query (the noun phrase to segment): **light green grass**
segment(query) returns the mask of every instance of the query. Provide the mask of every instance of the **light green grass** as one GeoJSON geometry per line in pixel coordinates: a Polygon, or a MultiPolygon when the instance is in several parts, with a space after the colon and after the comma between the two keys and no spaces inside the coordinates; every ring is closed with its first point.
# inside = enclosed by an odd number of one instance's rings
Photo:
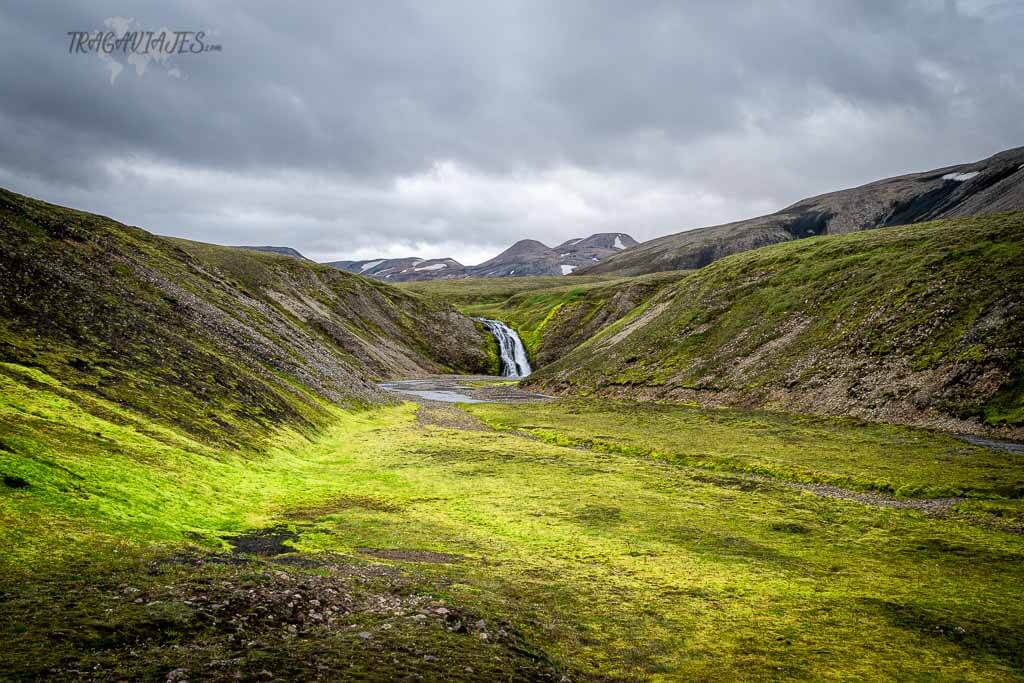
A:
{"type": "MultiPolygon", "coordinates": [[[[420,549],[465,555],[464,564],[419,566],[424,581],[448,601],[514,627],[562,666],[584,678],[658,679],[887,678],[1006,680],[1024,673],[1024,538],[952,520],[828,499],[765,482],[752,487],[711,470],[609,449],[595,452],[499,432],[473,432],[420,426],[410,405],[355,412],[337,411],[334,423],[315,438],[280,430],[262,452],[244,454],[205,447],[112,405],[101,405],[34,371],[8,369],[0,396],[1,472],[24,477],[29,489],[0,488],[0,538],[6,550],[4,575],[32,587],[25,570],[82,572],[116,552],[128,556],[178,547],[188,539],[214,548],[224,533],[288,523],[299,531],[298,550],[355,554],[360,547],[420,549]]],[[[907,484],[937,475],[930,462],[947,443],[916,431],[748,414],[693,411],[683,415],[635,406],[614,422],[606,405],[471,406],[471,412],[501,426],[573,434],[572,442],[665,438],[670,418],[681,438],[703,434],[702,450],[727,453],[737,462],[771,453],[772,462],[810,469],[819,457],[822,477],[834,475],[843,447],[865,462],[842,475],[869,482],[885,478],[885,453],[901,458],[907,484]]],[[[22,605],[25,622],[92,618],[59,603],[22,605]]],[[[945,468],[937,483],[950,488],[976,487],[974,468],[945,468]]],[[[959,456],[973,464],[992,462],[970,447],[959,456]]],[[[0,630],[0,639],[17,638],[17,631],[0,630]]],[[[46,651],[28,653],[45,662],[46,651]]]]}

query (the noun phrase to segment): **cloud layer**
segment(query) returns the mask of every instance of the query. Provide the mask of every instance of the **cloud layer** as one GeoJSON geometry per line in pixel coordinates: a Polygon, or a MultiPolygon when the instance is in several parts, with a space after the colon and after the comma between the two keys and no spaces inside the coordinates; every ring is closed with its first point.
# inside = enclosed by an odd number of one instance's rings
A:
{"type": "Polygon", "coordinates": [[[551,244],[598,231],[626,231],[641,239],[775,210],[802,197],[890,175],[972,160],[1024,142],[1024,7],[1014,2],[668,2],[358,3],[300,8],[238,0],[204,8],[188,1],[127,6],[113,2],[27,3],[0,9],[0,126],[0,185],[49,200],[95,211],[157,231],[211,242],[290,245],[318,259],[413,255],[479,262],[519,238],[532,237],[551,244]],[[115,16],[151,29],[205,31],[223,52],[174,55],[162,69],[124,69],[112,84],[109,62],[94,55],[68,54],[67,31],[104,29],[115,16]]]}

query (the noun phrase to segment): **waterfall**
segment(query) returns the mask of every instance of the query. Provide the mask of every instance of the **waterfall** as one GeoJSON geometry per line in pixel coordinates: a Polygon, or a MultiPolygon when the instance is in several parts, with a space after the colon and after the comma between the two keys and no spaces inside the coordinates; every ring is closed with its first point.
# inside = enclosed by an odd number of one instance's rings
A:
{"type": "Polygon", "coordinates": [[[484,318],[477,318],[493,335],[497,341],[499,346],[502,364],[502,376],[509,377],[525,377],[532,372],[523,344],[517,333],[503,322],[484,318]]]}

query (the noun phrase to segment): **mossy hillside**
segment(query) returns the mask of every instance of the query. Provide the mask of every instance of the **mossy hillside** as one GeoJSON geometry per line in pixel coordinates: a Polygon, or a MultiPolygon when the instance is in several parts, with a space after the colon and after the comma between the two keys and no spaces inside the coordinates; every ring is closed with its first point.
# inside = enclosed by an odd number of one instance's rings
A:
{"type": "Polygon", "coordinates": [[[479,372],[486,360],[482,346],[486,338],[463,316],[451,309],[357,276],[281,256],[161,238],[102,217],[55,206],[0,190],[0,217],[5,246],[0,261],[0,361],[37,367],[69,387],[86,389],[100,399],[131,407],[163,423],[208,440],[249,447],[279,425],[314,431],[333,419],[322,407],[322,400],[353,406],[384,400],[369,380],[376,377],[454,370],[479,372]]]}
{"type": "MultiPolygon", "coordinates": [[[[16,565],[81,555],[77,544],[99,541],[125,544],[180,543],[189,535],[217,542],[217,535],[258,526],[291,496],[326,495],[315,482],[287,475],[290,470],[302,470],[301,456],[311,443],[309,436],[283,426],[267,437],[258,452],[203,442],[85,390],[72,388],[36,369],[4,363],[0,377],[0,472],[25,482],[26,487],[4,492],[0,510],[4,520],[0,536],[8,549],[4,562],[16,565]]],[[[368,447],[369,434],[386,425],[408,420],[409,409],[347,411],[322,403],[321,410],[332,418],[324,429],[351,436],[351,448],[368,447]]]]}
{"type": "Polygon", "coordinates": [[[925,424],[969,431],[1001,426],[1007,434],[1022,434],[1024,354],[1024,212],[943,221],[837,236],[812,238],[735,255],[680,279],[555,363],[540,370],[527,384],[550,391],[596,392],[786,407],[803,412],[855,415],[883,421],[925,424]]]}
{"type": "Polygon", "coordinates": [[[683,277],[684,271],[625,278],[603,278],[598,276],[521,278],[523,283],[504,283],[518,278],[497,278],[422,282],[402,286],[427,296],[447,299],[468,315],[487,317],[501,320],[515,329],[520,336],[531,360],[537,367],[554,361],[649,298],[662,287],[683,277]]]}
{"type": "MultiPolygon", "coordinates": [[[[114,404],[82,412],[74,404],[95,402],[91,393],[62,386],[35,370],[8,368],[0,408],[5,444],[0,467],[25,479],[25,488],[0,487],[0,539],[9,550],[0,560],[0,585],[7,617],[0,625],[0,677],[34,678],[56,667],[130,677],[163,677],[180,666],[216,680],[250,664],[278,676],[310,676],[321,670],[380,678],[412,666],[428,678],[473,679],[482,670],[502,679],[524,675],[514,652],[525,649],[577,679],[848,678],[1014,679],[1024,675],[1023,539],[952,515],[946,519],[817,497],[762,480],[752,487],[714,470],[625,453],[565,447],[508,432],[490,433],[418,426],[410,405],[344,413],[313,438],[284,430],[258,459],[197,443],[114,404]],[[425,597],[518,635],[514,649],[389,613],[349,613],[340,628],[281,638],[281,627],[240,638],[185,600],[198,591],[255,589],[294,568],[286,563],[198,565],[160,560],[189,544],[221,550],[225,535],[278,525],[290,528],[311,576],[335,577],[315,563],[320,556],[361,565],[364,547],[445,553],[464,559],[448,565],[379,560],[408,570],[400,594],[425,597]]],[[[826,428],[795,425],[796,439],[785,439],[776,416],[754,413],[723,426],[719,412],[694,410],[681,429],[694,437],[710,429],[723,452],[749,456],[766,434],[778,462],[814,463],[823,433],[831,454],[846,446],[865,463],[858,477],[881,480],[881,452],[901,454],[920,432],[897,428],[863,434],[863,425],[838,421],[826,428]]],[[[524,429],[578,426],[573,441],[599,443],[615,432],[636,439],[662,437],[666,419],[659,408],[630,407],[628,428],[606,419],[607,404],[557,404],[471,407],[489,422],[524,429]]],[[[968,489],[976,472],[967,467],[942,470],[939,485],[968,489]]],[[[924,456],[903,458],[909,480],[929,478],[934,472],[924,456]]],[[[984,463],[984,455],[972,450],[961,457],[984,463]]],[[[373,581],[350,590],[372,591],[373,581]]],[[[839,459],[824,462],[828,474],[839,459]]]]}
{"type": "Polygon", "coordinates": [[[493,334],[481,323],[477,322],[478,330],[483,334],[485,339],[484,350],[487,357],[487,361],[485,365],[485,373],[492,375],[500,375],[502,371],[502,363],[499,344],[493,334]]]}

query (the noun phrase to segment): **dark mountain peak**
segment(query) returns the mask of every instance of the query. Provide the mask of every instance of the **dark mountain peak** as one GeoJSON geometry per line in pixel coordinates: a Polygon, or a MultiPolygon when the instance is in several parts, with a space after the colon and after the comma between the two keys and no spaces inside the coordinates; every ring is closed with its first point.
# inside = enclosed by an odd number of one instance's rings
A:
{"type": "Polygon", "coordinates": [[[541,251],[550,250],[550,247],[537,240],[531,239],[523,239],[516,242],[503,253],[537,251],[541,251]]]}
{"type": "Polygon", "coordinates": [[[493,258],[476,267],[481,268],[513,262],[520,259],[527,258],[553,258],[557,259],[557,253],[549,247],[536,240],[530,239],[524,239],[516,242],[510,247],[493,258]]]}

